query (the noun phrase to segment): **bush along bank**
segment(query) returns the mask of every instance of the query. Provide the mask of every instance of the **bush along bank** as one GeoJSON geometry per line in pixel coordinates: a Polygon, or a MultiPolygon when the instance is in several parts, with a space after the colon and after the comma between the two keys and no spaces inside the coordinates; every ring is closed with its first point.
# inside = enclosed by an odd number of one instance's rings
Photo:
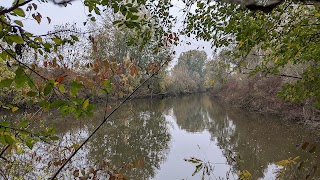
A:
{"type": "Polygon", "coordinates": [[[280,116],[287,120],[293,120],[305,123],[310,123],[313,127],[320,128],[319,124],[320,116],[319,109],[314,107],[311,100],[306,100],[303,102],[297,102],[287,101],[278,96],[281,90],[282,86],[285,82],[283,78],[275,76],[268,77],[260,75],[251,76],[245,75],[241,75],[237,74],[228,78],[225,83],[221,84],[219,87],[213,88],[210,91],[211,94],[218,97],[223,100],[227,103],[233,106],[240,107],[244,108],[250,111],[254,111],[264,113],[268,113],[280,116]]]}

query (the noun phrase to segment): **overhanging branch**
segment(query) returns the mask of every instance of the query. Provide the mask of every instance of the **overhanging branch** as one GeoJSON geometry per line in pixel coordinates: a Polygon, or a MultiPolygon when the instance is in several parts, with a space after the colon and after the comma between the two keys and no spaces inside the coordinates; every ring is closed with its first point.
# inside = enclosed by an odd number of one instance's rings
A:
{"type": "Polygon", "coordinates": [[[13,6],[7,9],[5,9],[1,11],[0,12],[0,16],[1,16],[10,12],[18,8],[27,4],[33,0],[28,0],[20,4],[19,3],[18,4],[19,0],[17,0],[17,3],[13,6]]]}

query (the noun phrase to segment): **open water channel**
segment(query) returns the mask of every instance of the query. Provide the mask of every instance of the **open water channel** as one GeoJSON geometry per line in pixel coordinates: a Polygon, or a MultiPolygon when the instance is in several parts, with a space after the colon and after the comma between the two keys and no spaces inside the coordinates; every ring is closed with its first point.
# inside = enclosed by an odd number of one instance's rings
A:
{"type": "MultiPolygon", "coordinates": [[[[219,100],[204,94],[173,98],[132,100],[122,106],[73,159],[72,163],[62,171],[61,175],[66,179],[73,178],[74,168],[82,169],[95,164],[99,161],[103,160],[115,167],[120,167],[129,162],[135,163],[135,168],[121,170],[128,179],[146,180],[150,179],[159,180],[181,180],[202,179],[203,169],[192,176],[198,163],[203,163],[203,167],[208,167],[205,173],[204,179],[237,179],[240,170],[248,170],[254,179],[276,179],[277,172],[281,166],[276,165],[276,162],[299,156],[297,163],[290,169],[288,179],[294,178],[294,174],[299,174],[303,177],[314,172],[312,171],[319,166],[319,154],[318,149],[312,153],[308,152],[310,145],[305,149],[296,147],[306,142],[314,143],[314,136],[304,128],[293,123],[284,121],[277,117],[247,112],[239,109],[224,107],[219,100]],[[183,160],[193,158],[201,160],[201,162],[193,163],[183,160]],[[299,162],[304,163],[298,170],[299,162]]],[[[56,133],[61,137],[60,146],[68,146],[81,143],[103,119],[104,105],[97,105],[97,110],[93,118],[75,120],[69,116],[64,118],[52,116],[44,122],[46,126],[51,125],[56,127],[56,133]]],[[[35,168],[27,171],[30,177],[46,174],[50,175],[56,168],[58,160],[67,157],[68,151],[55,151],[54,147],[47,148],[41,144],[37,144],[34,149],[34,156],[29,158],[41,157],[35,168]],[[41,172],[31,172],[36,169],[41,169],[41,172]]],[[[315,175],[320,174],[317,169],[312,177],[316,179],[315,175]]],[[[100,179],[107,179],[105,175],[100,175],[100,179]]]]}

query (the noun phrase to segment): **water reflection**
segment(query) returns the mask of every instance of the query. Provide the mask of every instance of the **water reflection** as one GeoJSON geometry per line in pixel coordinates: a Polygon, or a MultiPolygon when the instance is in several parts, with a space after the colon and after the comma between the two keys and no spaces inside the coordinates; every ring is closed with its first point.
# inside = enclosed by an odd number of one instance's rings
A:
{"type": "Polygon", "coordinates": [[[155,103],[151,101],[136,101],[133,103],[128,103],[121,108],[117,114],[118,117],[128,117],[126,118],[117,118],[111,121],[107,124],[96,134],[89,151],[89,156],[91,160],[104,159],[108,159],[111,163],[117,167],[121,166],[126,162],[137,162],[138,160],[142,160],[143,166],[135,171],[128,171],[123,173],[130,179],[149,179],[155,176],[156,170],[160,168],[161,162],[165,160],[169,149],[168,144],[170,140],[170,135],[167,128],[167,123],[159,108],[159,103],[155,103]]]}
{"type": "MultiPolygon", "coordinates": [[[[246,112],[240,109],[225,109],[217,99],[204,95],[198,95],[194,96],[188,96],[174,99],[167,99],[169,105],[170,103],[173,110],[172,116],[176,119],[177,125],[188,132],[202,132],[209,131],[211,135],[211,141],[220,148],[225,157],[231,152],[241,158],[241,163],[233,163],[226,161],[231,166],[234,173],[238,172],[238,170],[247,170],[252,173],[253,179],[275,179],[275,172],[277,168],[275,162],[293,157],[300,156],[301,161],[308,161],[310,166],[315,166],[320,167],[318,160],[319,151],[314,154],[307,153],[304,151],[296,149],[296,144],[309,140],[312,135],[304,129],[293,124],[287,124],[277,117],[271,116],[265,116],[258,114],[246,112]]],[[[224,173],[218,173],[218,175],[224,176],[224,173]]],[[[202,138],[206,138],[205,133],[202,138]]],[[[298,171],[294,169],[292,171],[298,171]]]]}
{"type": "Polygon", "coordinates": [[[266,179],[274,179],[274,175],[266,173],[272,168],[276,167],[271,165],[280,160],[288,159],[290,157],[300,156],[300,159],[310,161],[314,161],[312,165],[319,165],[317,156],[296,149],[296,144],[303,142],[310,136],[309,132],[293,124],[287,124],[279,118],[270,116],[265,116],[257,114],[245,112],[239,109],[225,109],[219,104],[217,100],[210,98],[212,99],[202,103],[207,104],[207,111],[213,120],[210,126],[209,130],[212,135],[212,139],[217,139],[218,144],[225,153],[229,152],[229,151],[237,153],[244,162],[233,167],[235,170],[240,168],[248,170],[253,175],[253,179],[257,179],[261,178],[266,179]]]}
{"type": "Polygon", "coordinates": [[[209,124],[210,126],[209,118],[207,115],[207,110],[204,103],[203,102],[208,98],[205,96],[198,95],[194,96],[186,96],[174,99],[169,99],[168,98],[169,103],[172,100],[173,114],[175,117],[177,121],[176,123],[180,126],[181,129],[185,129],[189,132],[201,132],[208,128],[209,124]]]}
{"type": "MultiPolygon", "coordinates": [[[[61,175],[67,179],[72,179],[72,172],[67,169],[81,168],[90,166],[101,160],[109,161],[114,167],[119,167],[128,162],[142,160],[143,164],[140,168],[122,171],[129,179],[199,179],[200,175],[191,176],[194,170],[194,165],[186,163],[183,158],[196,157],[211,162],[215,168],[213,178],[225,177],[230,168],[233,173],[232,179],[236,179],[238,170],[246,169],[253,175],[253,179],[275,179],[274,171],[277,167],[274,162],[292,157],[300,156],[304,161],[320,167],[317,156],[319,150],[314,154],[307,153],[295,149],[295,145],[309,138],[310,134],[301,128],[292,124],[288,125],[278,118],[250,113],[238,109],[224,108],[218,100],[206,95],[193,95],[176,98],[169,98],[161,100],[134,100],[121,107],[109,122],[105,124],[82,150],[74,158],[72,162],[61,175]],[[231,152],[241,157],[241,163],[231,163],[226,156],[231,152]]],[[[62,140],[56,145],[63,146],[69,146],[80,143],[90,134],[103,118],[104,105],[98,106],[94,119],[78,120],[73,120],[69,117],[64,118],[51,115],[43,122],[45,126],[52,125],[57,128],[57,132],[62,140]]],[[[58,167],[49,164],[67,157],[70,153],[63,151],[57,151],[56,147],[38,143],[33,150],[41,157],[41,162],[34,161],[33,163],[44,169],[26,173],[26,177],[45,176],[52,174],[58,167]]],[[[31,161],[36,158],[20,156],[31,161]]],[[[104,180],[105,175],[99,177],[104,180]]],[[[38,126],[33,126],[35,131],[38,126]]]]}

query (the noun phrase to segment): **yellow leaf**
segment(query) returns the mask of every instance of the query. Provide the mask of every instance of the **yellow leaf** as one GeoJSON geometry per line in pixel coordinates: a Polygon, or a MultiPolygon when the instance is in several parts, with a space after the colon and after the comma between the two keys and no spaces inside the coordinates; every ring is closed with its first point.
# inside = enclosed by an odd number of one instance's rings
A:
{"type": "Polygon", "coordinates": [[[299,159],[301,157],[299,156],[296,157],[291,161],[295,161],[299,159]]]}
{"type": "Polygon", "coordinates": [[[14,112],[18,110],[20,108],[16,107],[13,107],[12,110],[12,112],[14,112]]]}
{"type": "Polygon", "coordinates": [[[320,13],[316,13],[315,15],[316,17],[320,17],[320,13]]]}
{"type": "Polygon", "coordinates": [[[287,164],[290,163],[288,160],[283,160],[276,162],[276,165],[278,165],[282,166],[287,164]]]}
{"type": "Polygon", "coordinates": [[[250,172],[246,170],[244,170],[240,172],[239,177],[239,178],[243,180],[247,180],[252,179],[252,176],[250,172]]]}
{"type": "Polygon", "coordinates": [[[241,48],[243,45],[243,41],[241,39],[239,42],[239,47],[241,48]]]}
{"type": "Polygon", "coordinates": [[[83,104],[82,110],[83,108],[84,110],[88,107],[89,103],[89,99],[86,99],[83,104]]]}

